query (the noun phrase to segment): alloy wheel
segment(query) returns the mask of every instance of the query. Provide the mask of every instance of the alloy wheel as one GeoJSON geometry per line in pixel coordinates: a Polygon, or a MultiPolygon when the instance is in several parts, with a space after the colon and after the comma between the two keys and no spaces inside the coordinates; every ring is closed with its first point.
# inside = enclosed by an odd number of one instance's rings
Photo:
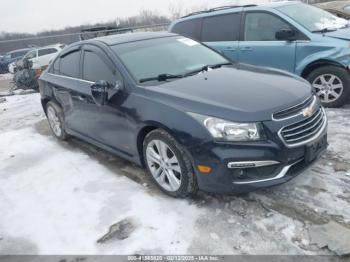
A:
{"type": "Polygon", "coordinates": [[[164,189],[172,192],[176,191],[180,188],[182,176],[181,175],[181,168],[178,159],[174,153],[166,143],[160,140],[153,140],[147,145],[146,152],[146,160],[150,171],[152,175],[159,185],[164,189]]]}
{"type": "Polygon", "coordinates": [[[326,103],[331,103],[337,100],[342,94],[344,90],[344,86],[343,83],[340,78],[335,75],[331,74],[322,74],[315,79],[312,84],[313,88],[315,89],[316,95],[320,98],[321,102],[326,103]]]}

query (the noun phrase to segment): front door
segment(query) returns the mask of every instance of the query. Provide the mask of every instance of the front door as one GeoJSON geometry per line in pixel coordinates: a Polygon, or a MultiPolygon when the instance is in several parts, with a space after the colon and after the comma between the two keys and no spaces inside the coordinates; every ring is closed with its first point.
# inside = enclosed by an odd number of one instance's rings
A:
{"type": "Polygon", "coordinates": [[[242,33],[242,40],[239,44],[238,58],[239,62],[262,66],[272,67],[292,72],[295,70],[295,63],[296,41],[281,41],[276,39],[276,32],[282,29],[292,28],[289,24],[278,17],[272,14],[265,12],[247,12],[245,15],[242,33]]]}
{"type": "MultiPolygon", "coordinates": [[[[95,103],[89,90],[89,95],[86,98],[86,105],[84,117],[87,132],[87,136],[91,139],[110,147],[124,154],[131,155],[131,147],[133,139],[131,131],[127,120],[125,111],[123,106],[127,98],[127,92],[118,93],[111,97],[109,97],[107,103],[101,107],[96,104],[95,103]]],[[[85,89],[90,90],[92,84],[100,80],[104,80],[113,85],[115,85],[117,81],[123,82],[123,80],[115,65],[102,50],[94,46],[85,45],[83,49],[82,62],[82,78],[85,83],[85,89]]],[[[109,93],[113,95],[113,90],[109,93]]]]}

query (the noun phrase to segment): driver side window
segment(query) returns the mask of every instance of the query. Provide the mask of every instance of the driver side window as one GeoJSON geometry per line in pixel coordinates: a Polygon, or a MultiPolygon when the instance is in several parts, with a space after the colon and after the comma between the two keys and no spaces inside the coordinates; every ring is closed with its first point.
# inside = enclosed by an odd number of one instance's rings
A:
{"type": "Polygon", "coordinates": [[[84,51],[83,70],[83,79],[88,81],[95,82],[101,80],[105,80],[109,82],[109,83],[113,83],[116,81],[114,73],[112,71],[106,64],[96,53],[89,51],[84,51]]]}
{"type": "Polygon", "coordinates": [[[279,41],[276,38],[276,32],[282,29],[292,29],[287,23],[275,16],[267,13],[247,13],[245,18],[244,39],[246,41],[279,41]]]}

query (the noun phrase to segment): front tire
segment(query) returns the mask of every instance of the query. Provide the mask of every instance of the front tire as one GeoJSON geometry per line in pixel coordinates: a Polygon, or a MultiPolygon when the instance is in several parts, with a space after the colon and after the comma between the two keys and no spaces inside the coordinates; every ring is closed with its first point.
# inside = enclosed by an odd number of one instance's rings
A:
{"type": "Polygon", "coordinates": [[[55,137],[61,140],[65,140],[69,137],[68,136],[65,130],[65,125],[64,121],[63,112],[59,105],[52,101],[49,101],[46,106],[46,114],[49,124],[51,130],[55,137]]]}
{"type": "Polygon", "coordinates": [[[178,144],[170,134],[161,129],[156,129],[148,134],[145,138],[143,144],[143,153],[145,164],[151,178],[162,191],[173,197],[183,198],[195,194],[197,191],[197,185],[196,180],[190,160],[182,146],[178,144]]]}
{"type": "Polygon", "coordinates": [[[350,74],[346,69],[336,66],[328,65],[330,66],[323,66],[316,69],[310,73],[307,79],[311,84],[314,89],[316,94],[324,106],[333,108],[334,107],[340,107],[345,104],[348,100],[350,93],[350,74]]]}

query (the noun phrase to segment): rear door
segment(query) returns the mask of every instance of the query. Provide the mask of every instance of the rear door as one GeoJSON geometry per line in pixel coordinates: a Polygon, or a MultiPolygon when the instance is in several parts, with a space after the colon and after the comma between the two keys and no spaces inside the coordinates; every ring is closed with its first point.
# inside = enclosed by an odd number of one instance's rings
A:
{"type": "Polygon", "coordinates": [[[239,44],[238,60],[241,62],[256,65],[267,66],[294,72],[295,68],[295,63],[296,41],[285,41],[277,40],[275,36],[277,31],[281,29],[294,29],[286,22],[277,16],[271,13],[253,11],[255,12],[246,12],[244,15],[244,22],[242,26],[242,40],[239,44]]]}
{"type": "Polygon", "coordinates": [[[84,119],[86,107],[86,98],[89,94],[89,88],[86,88],[85,83],[81,78],[80,59],[81,61],[81,51],[79,47],[74,47],[76,48],[70,49],[55,60],[50,72],[48,73],[51,75],[50,82],[53,87],[55,97],[61,105],[64,112],[66,128],[67,128],[80,134],[85,135],[86,133],[86,127],[84,119]]]}
{"type": "Polygon", "coordinates": [[[202,18],[201,37],[201,41],[213,48],[214,48],[222,53],[227,57],[233,61],[237,61],[238,57],[238,43],[240,26],[241,16],[241,12],[236,12],[238,13],[234,13],[212,16],[202,18]]]}

